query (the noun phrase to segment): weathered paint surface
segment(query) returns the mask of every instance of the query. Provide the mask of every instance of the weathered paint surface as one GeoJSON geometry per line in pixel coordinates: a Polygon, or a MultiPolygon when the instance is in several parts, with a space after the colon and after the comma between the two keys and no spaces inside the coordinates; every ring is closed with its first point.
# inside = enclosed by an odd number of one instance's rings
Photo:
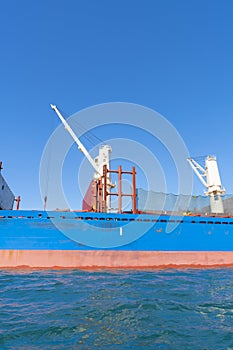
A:
{"type": "Polygon", "coordinates": [[[114,250],[108,251],[104,250],[76,251],[52,250],[0,250],[0,268],[13,267],[50,268],[97,268],[101,267],[114,268],[147,268],[170,267],[202,267],[233,266],[233,252],[197,252],[193,251],[187,252],[164,252],[160,251],[156,252],[144,251],[137,252],[127,251],[118,251],[114,250]]]}

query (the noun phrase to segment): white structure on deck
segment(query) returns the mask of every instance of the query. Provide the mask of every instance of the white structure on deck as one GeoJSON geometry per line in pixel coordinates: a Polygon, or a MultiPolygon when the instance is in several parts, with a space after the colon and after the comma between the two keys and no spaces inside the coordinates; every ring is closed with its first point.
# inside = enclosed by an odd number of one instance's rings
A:
{"type": "MultiPolygon", "coordinates": [[[[51,104],[51,107],[56,113],[65,127],[65,128],[69,133],[72,137],[78,146],[78,149],[82,152],[83,152],[86,157],[94,169],[95,171],[94,178],[95,180],[99,180],[103,175],[103,166],[107,164],[107,169],[110,169],[110,154],[112,150],[110,146],[108,145],[102,145],[99,149],[99,155],[95,158],[93,159],[87,150],[76,135],[65,119],[60,112],[56,106],[51,104]]],[[[107,175],[107,182],[108,190],[110,193],[111,189],[115,186],[111,183],[111,177],[109,172],[107,175]]],[[[106,207],[107,205],[107,212],[111,212],[111,196],[107,196],[106,207]]]]}
{"type": "MultiPolygon", "coordinates": [[[[96,166],[98,170],[95,174],[94,176],[97,181],[100,177],[101,176],[103,176],[103,166],[106,165],[107,165],[107,169],[110,169],[110,153],[112,152],[112,148],[108,145],[102,145],[99,149],[99,155],[95,158],[94,159],[96,166]]],[[[111,178],[110,173],[107,173],[107,182],[108,190],[109,192],[112,190],[110,189],[114,187],[111,182],[111,178]]],[[[106,202],[107,212],[110,212],[111,210],[111,196],[107,196],[106,202]]]]}
{"type": "Polygon", "coordinates": [[[190,165],[200,180],[207,189],[204,193],[209,196],[210,200],[210,205],[211,213],[216,213],[220,214],[224,212],[222,196],[225,192],[225,190],[222,186],[218,168],[216,157],[208,156],[205,161],[205,169],[192,158],[187,159],[190,165]]]}

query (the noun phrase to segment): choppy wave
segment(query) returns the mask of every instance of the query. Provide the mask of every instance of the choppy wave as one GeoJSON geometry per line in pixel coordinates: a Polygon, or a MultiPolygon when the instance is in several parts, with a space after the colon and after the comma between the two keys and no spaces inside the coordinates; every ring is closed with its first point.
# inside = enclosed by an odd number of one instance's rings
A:
{"type": "Polygon", "coordinates": [[[222,349],[233,350],[233,269],[224,269],[202,270],[196,270],[113,270],[84,271],[76,270],[61,270],[57,271],[33,270],[4,270],[0,272],[0,349],[135,349],[200,349],[205,350],[222,349]]]}

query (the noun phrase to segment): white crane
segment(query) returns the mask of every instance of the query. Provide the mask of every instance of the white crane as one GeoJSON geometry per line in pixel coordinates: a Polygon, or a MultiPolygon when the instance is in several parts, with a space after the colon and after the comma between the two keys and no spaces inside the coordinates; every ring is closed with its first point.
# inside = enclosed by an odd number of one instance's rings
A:
{"type": "Polygon", "coordinates": [[[209,196],[210,200],[210,208],[212,213],[220,213],[218,214],[224,213],[224,211],[222,199],[222,195],[226,192],[222,186],[218,168],[216,157],[208,156],[205,161],[205,169],[192,158],[188,158],[187,160],[194,171],[202,183],[207,189],[204,193],[209,196]]]}
{"type": "MultiPolygon", "coordinates": [[[[96,180],[100,179],[103,175],[103,165],[107,165],[107,169],[111,168],[110,167],[110,154],[112,150],[110,146],[108,145],[101,146],[99,150],[99,155],[94,159],[92,159],[92,158],[87,150],[76,135],[61,113],[56,106],[51,104],[51,107],[56,113],[66,129],[72,137],[78,146],[78,149],[82,152],[83,152],[86,157],[94,169],[95,173],[94,177],[96,180]]],[[[107,185],[110,191],[114,186],[111,182],[110,173],[108,173],[107,176],[107,185]]],[[[106,204],[108,213],[111,209],[111,196],[107,196],[107,202],[106,204]]]]}

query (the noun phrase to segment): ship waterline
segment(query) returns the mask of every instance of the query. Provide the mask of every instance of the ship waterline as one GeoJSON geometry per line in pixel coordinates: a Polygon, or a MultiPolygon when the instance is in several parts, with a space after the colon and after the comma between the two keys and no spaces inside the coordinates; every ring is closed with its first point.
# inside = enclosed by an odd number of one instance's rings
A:
{"type": "Polygon", "coordinates": [[[161,251],[118,251],[114,250],[108,251],[104,250],[92,251],[94,250],[78,251],[56,250],[0,250],[0,268],[7,268],[24,267],[33,268],[118,268],[181,268],[187,267],[192,268],[233,266],[233,252],[212,252],[188,251],[184,252],[176,251],[169,252],[161,251]]]}

